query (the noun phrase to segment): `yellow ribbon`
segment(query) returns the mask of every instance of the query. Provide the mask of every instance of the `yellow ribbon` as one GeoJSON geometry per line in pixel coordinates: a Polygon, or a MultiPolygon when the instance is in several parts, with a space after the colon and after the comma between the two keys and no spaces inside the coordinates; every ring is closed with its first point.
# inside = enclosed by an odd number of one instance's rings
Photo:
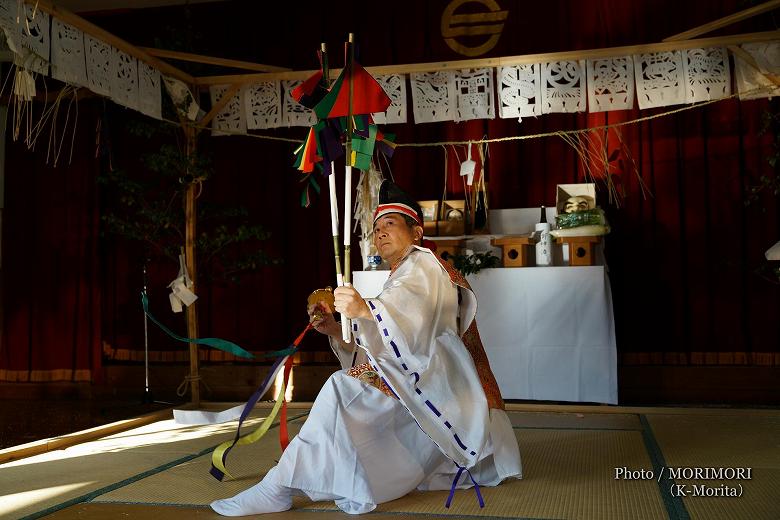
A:
{"type": "MultiPolygon", "coordinates": [[[[283,381],[280,390],[279,395],[273,408],[270,413],[259,427],[253,432],[240,438],[235,445],[237,446],[250,444],[255,442],[262,438],[269,429],[280,409],[285,397],[285,381],[283,381]]],[[[232,440],[220,444],[214,451],[212,455],[212,465],[224,473],[227,477],[234,478],[226,469],[223,463],[223,455],[228,448],[234,444],[232,440]]]]}

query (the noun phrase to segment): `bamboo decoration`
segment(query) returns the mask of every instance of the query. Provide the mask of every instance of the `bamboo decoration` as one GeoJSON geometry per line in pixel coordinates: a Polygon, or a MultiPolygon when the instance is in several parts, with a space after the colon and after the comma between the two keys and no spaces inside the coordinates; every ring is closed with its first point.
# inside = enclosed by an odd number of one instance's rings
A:
{"type": "MultiPolygon", "coordinates": [[[[331,161],[331,172],[328,177],[330,201],[331,224],[333,243],[335,265],[337,281],[337,286],[344,286],[344,280],[341,267],[340,245],[337,195],[335,173],[335,164],[331,161]]],[[[329,73],[328,69],[325,65],[327,62],[327,47],[325,43],[321,43],[321,48],[323,68],[323,76],[326,84],[329,84],[329,73]]],[[[342,336],[349,339],[349,326],[343,318],[342,323],[342,336]],[[345,324],[347,328],[345,332],[345,324]]]]}
{"type": "MultiPolygon", "coordinates": [[[[353,77],[354,45],[354,34],[350,33],[346,47],[348,74],[349,99],[347,121],[347,130],[345,148],[345,190],[344,221],[344,286],[351,286],[351,265],[350,261],[351,239],[351,234],[352,178],[352,137],[354,129],[353,114],[353,77]]],[[[342,316],[342,340],[347,343],[351,343],[351,321],[342,316]]]]}

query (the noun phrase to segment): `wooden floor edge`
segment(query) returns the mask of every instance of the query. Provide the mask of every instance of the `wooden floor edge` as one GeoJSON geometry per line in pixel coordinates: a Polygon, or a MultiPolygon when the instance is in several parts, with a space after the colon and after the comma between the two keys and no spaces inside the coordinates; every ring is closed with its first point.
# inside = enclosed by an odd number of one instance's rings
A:
{"type": "Polygon", "coordinates": [[[64,449],[71,446],[97,439],[113,434],[118,433],[159,421],[172,418],[172,408],[167,408],[135,417],[60,436],[41,440],[0,450],[0,464],[56,450],[64,449]]]}

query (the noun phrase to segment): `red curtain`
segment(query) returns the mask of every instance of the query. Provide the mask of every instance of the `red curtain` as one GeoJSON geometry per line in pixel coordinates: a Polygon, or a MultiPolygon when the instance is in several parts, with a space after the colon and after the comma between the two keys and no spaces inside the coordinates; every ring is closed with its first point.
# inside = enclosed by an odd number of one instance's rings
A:
{"type": "MultiPolygon", "coordinates": [[[[772,135],[759,135],[762,113],[774,106],[767,101],[727,101],[621,128],[622,137],[651,196],[644,198],[632,166],[615,177],[626,193],[619,210],[599,195],[613,229],[606,242],[620,351],[624,359],[645,362],[730,362],[760,363],[773,358],[780,344],[778,288],[757,274],[764,252],[780,235],[777,197],[767,196],[751,206],[744,205],[746,186],[757,183],[761,175],[774,174],[766,160],[772,152],[772,135]]],[[[8,147],[3,255],[5,324],[0,369],[17,373],[48,369],[81,370],[98,368],[101,350],[143,351],[143,319],[137,298],[141,285],[142,247],[116,239],[98,239],[99,208],[112,202],[98,199],[94,145],[99,103],[87,102],[81,116],[72,165],[46,168],[42,151],[31,153],[16,144],[8,147]]],[[[243,137],[205,137],[200,148],[213,157],[216,175],[206,182],[199,203],[224,202],[245,206],[273,235],[265,247],[285,264],[260,269],[237,284],[202,284],[199,304],[201,335],[227,338],[253,351],[283,348],[306,322],[305,298],[313,289],[334,284],[327,199],[316,197],[310,208],[299,207],[300,176],[291,168],[293,144],[243,137]]],[[[304,69],[317,67],[315,52],[322,40],[330,43],[332,67],[341,65],[341,43],[349,31],[356,32],[362,65],[462,60],[444,43],[440,31],[442,10],[448,3],[403,1],[392,4],[356,2],[309,6],[306,13],[270,13],[265,2],[199,4],[191,6],[186,17],[180,7],[93,16],[93,22],[138,45],[155,46],[154,37],[171,33],[192,52],[304,69]]],[[[738,0],[703,2],[642,1],[529,2],[497,0],[509,14],[497,46],[483,57],[500,56],[650,43],[742,9],[738,0]]],[[[574,150],[557,137],[491,144],[486,165],[490,208],[528,207],[554,203],[556,183],[583,182],[582,166],[574,150]]],[[[663,109],[602,114],[554,114],[533,118],[414,125],[409,109],[410,123],[385,127],[403,143],[504,137],[580,128],[662,113],[663,109]]],[[[443,148],[400,148],[390,163],[394,180],[421,200],[441,198],[444,176],[443,148]]],[[[181,334],[185,330],[181,319],[168,311],[166,284],[176,276],[178,265],[156,260],[149,267],[152,310],[181,334]]],[[[144,144],[132,140],[122,127],[123,109],[114,109],[113,158],[118,167],[136,169],[144,144]]],[[[184,353],[185,348],[151,327],[150,349],[184,353]]],[[[728,28],[733,33],[771,29],[771,17],[762,16],[728,28]]],[[[306,338],[304,350],[327,351],[323,338],[306,338]]],[[[302,139],[305,128],[263,132],[302,139]]],[[[449,196],[456,199],[459,185],[451,181],[449,196]]],[[[450,149],[451,178],[457,167],[450,149]]],[[[352,265],[362,265],[356,253],[352,265]]]]}

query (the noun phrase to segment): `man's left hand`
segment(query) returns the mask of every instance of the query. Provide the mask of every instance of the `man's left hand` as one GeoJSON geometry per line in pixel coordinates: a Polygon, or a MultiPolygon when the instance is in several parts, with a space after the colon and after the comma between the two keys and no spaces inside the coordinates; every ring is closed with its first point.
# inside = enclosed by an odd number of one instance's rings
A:
{"type": "Polygon", "coordinates": [[[344,316],[350,319],[359,318],[371,319],[371,313],[365,301],[357,291],[351,286],[338,287],[334,290],[335,306],[336,311],[340,312],[344,316]]]}

